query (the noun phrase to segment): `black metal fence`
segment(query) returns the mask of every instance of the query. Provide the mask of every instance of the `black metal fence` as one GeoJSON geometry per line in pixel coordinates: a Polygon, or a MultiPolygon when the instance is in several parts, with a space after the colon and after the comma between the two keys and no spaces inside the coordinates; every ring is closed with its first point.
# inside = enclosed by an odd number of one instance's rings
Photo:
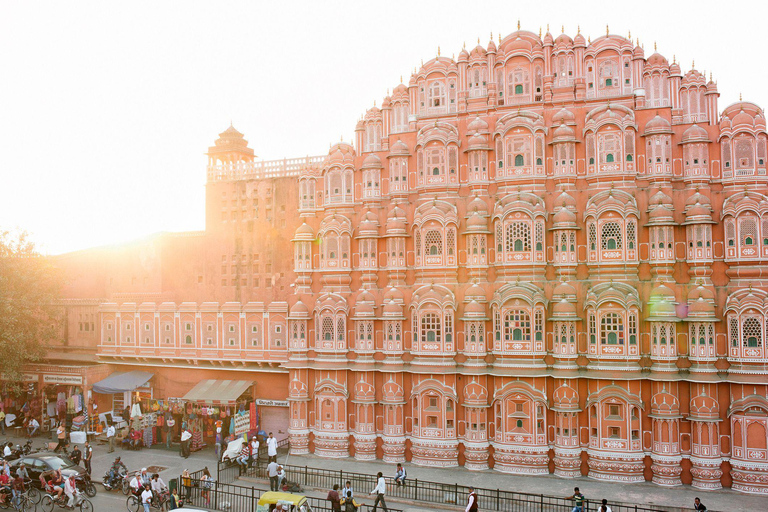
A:
{"type": "MultiPolygon", "coordinates": [[[[510,491],[499,489],[475,488],[482,509],[504,512],[570,512],[575,508],[575,503],[571,498],[510,491]]],[[[409,478],[402,486],[396,485],[393,478],[385,477],[387,482],[387,497],[416,502],[446,505],[465,506],[469,492],[469,487],[458,483],[442,483],[409,478]]],[[[282,464],[288,482],[295,482],[306,488],[330,489],[337,483],[341,488],[348,480],[358,496],[364,496],[376,486],[376,479],[374,475],[327,469],[282,464]]],[[[608,501],[612,512],[681,512],[689,510],[688,508],[608,501]]],[[[219,482],[231,482],[236,480],[243,470],[236,464],[220,463],[218,468],[219,482]]],[[[247,468],[243,474],[253,477],[267,479],[267,457],[260,457],[258,463],[253,467],[247,468]]],[[[602,502],[588,500],[584,503],[583,512],[599,512],[602,502]]]]}
{"type": "MultiPolygon", "coordinates": [[[[184,500],[186,506],[191,506],[220,511],[231,512],[256,512],[258,500],[265,491],[250,487],[213,481],[194,479],[184,480],[180,477],[181,486],[180,494],[184,500]],[[188,485],[184,485],[185,481],[188,485]]],[[[329,500],[311,497],[306,498],[313,512],[332,512],[329,500]]],[[[403,512],[402,510],[389,507],[391,512],[403,512]]]]}

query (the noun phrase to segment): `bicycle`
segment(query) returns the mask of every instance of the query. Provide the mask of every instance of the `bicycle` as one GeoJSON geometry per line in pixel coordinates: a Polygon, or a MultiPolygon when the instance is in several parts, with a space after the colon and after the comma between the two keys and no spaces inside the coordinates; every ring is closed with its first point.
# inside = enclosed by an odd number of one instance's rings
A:
{"type": "Polygon", "coordinates": [[[14,510],[26,512],[35,510],[36,506],[35,502],[32,497],[32,490],[37,491],[37,489],[28,489],[24,492],[14,499],[9,493],[0,503],[0,508],[5,509],[13,508],[14,510]]]}
{"type": "Polygon", "coordinates": [[[81,512],[93,512],[94,508],[92,502],[79,493],[75,499],[75,503],[73,507],[68,507],[67,505],[69,498],[64,494],[60,497],[55,497],[50,494],[46,494],[42,499],[40,505],[43,512],[52,512],[56,506],[70,510],[78,510],[81,512]]]}
{"type": "MultiPolygon", "coordinates": [[[[151,508],[157,509],[161,511],[165,511],[169,510],[170,493],[166,491],[166,492],[159,496],[153,493],[152,499],[150,503],[151,508]]],[[[126,499],[126,507],[129,512],[138,512],[143,509],[140,497],[132,494],[126,499]]]]}

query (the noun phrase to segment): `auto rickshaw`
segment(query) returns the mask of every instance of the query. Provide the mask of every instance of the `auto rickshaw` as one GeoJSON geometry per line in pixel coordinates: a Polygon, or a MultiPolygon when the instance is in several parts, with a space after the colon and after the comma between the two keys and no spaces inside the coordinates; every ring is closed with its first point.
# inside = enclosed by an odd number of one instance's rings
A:
{"type": "Polygon", "coordinates": [[[291,512],[313,512],[305,496],[290,493],[269,491],[262,494],[259,499],[256,512],[281,512],[284,510],[291,512]]]}

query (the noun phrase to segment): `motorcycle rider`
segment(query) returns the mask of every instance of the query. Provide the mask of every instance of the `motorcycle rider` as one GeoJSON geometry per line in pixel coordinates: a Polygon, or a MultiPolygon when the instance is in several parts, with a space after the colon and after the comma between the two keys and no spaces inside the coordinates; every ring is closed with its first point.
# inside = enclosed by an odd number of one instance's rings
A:
{"type": "Polygon", "coordinates": [[[114,461],[108,472],[109,476],[108,482],[110,486],[114,488],[117,482],[120,478],[122,474],[127,474],[127,468],[124,463],[121,462],[121,457],[117,457],[114,461]]]}
{"type": "Polygon", "coordinates": [[[25,465],[22,461],[16,471],[17,476],[21,477],[25,480],[29,480],[30,478],[25,465]]]}

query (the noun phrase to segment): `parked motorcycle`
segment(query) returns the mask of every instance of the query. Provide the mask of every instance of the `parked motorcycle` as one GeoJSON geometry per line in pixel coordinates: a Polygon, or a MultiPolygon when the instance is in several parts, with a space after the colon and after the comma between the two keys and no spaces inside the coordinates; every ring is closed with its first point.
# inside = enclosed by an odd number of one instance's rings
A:
{"type": "Polygon", "coordinates": [[[95,485],[92,481],[90,475],[84,473],[81,477],[77,477],[76,480],[77,489],[80,491],[85,493],[88,497],[92,497],[96,496],[97,492],[95,485]]]}

